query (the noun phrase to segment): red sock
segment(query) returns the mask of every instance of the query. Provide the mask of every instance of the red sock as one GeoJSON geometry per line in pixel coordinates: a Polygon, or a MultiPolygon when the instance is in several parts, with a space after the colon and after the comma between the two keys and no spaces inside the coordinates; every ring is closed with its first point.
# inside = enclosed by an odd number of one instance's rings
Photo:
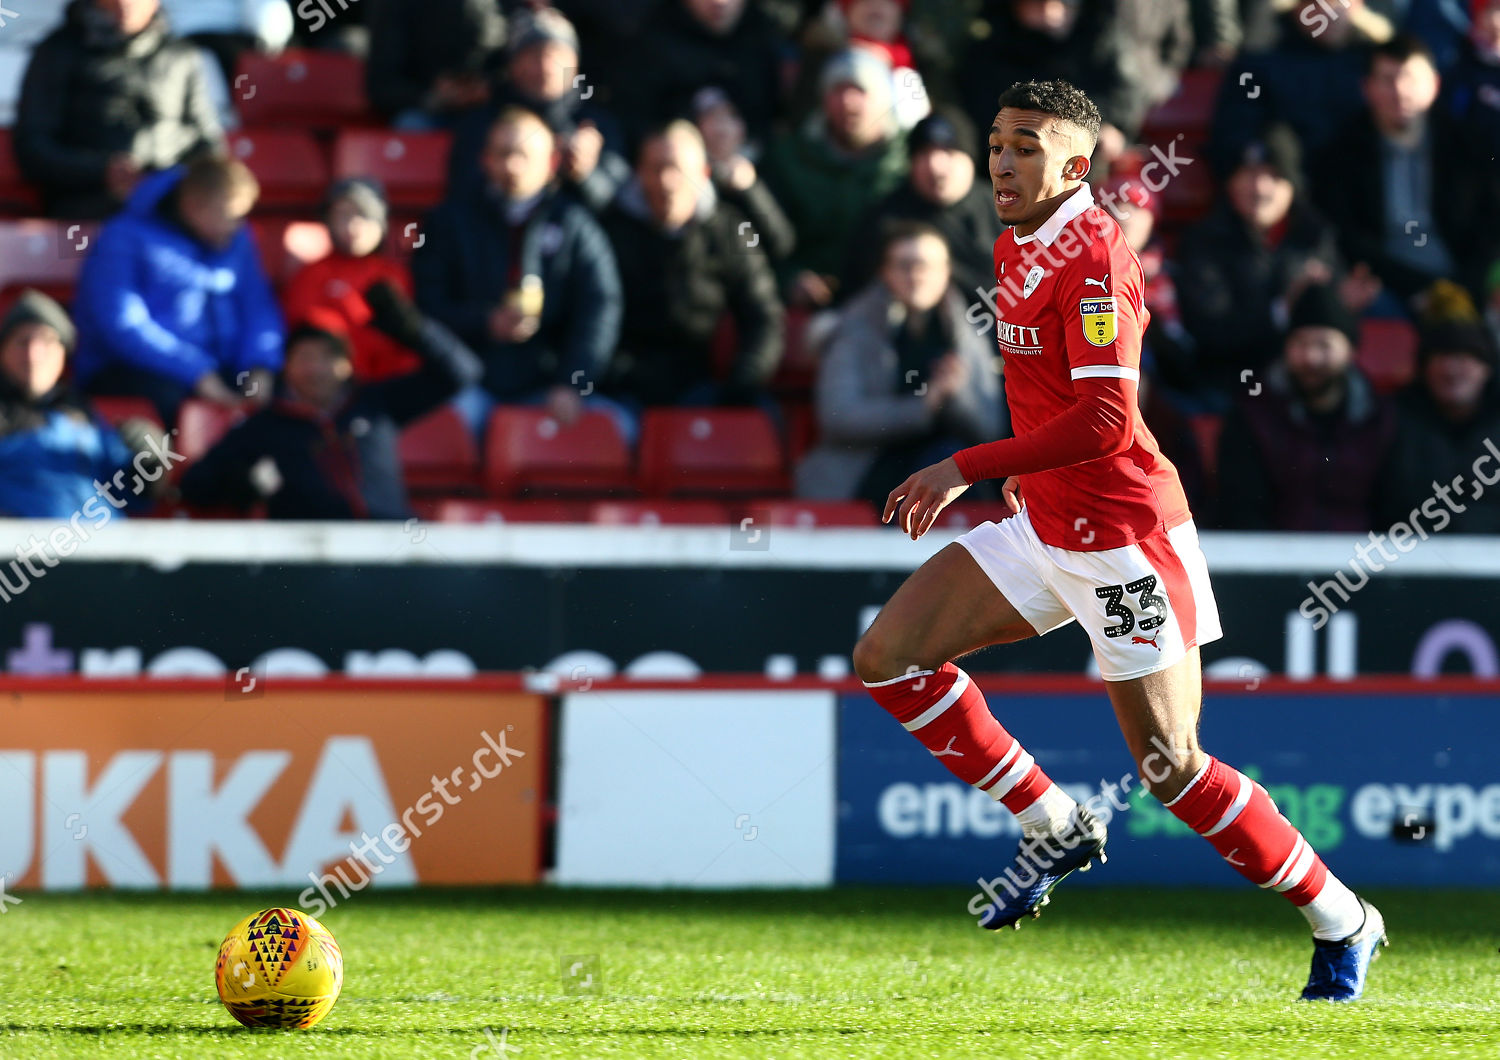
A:
{"type": "Polygon", "coordinates": [[[1294,905],[1303,906],[1312,901],[1323,888],[1329,872],[1311,846],[1278,810],[1262,786],[1213,757],[1183,792],[1166,805],[1173,814],[1206,839],[1242,875],[1261,887],[1283,892],[1294,905]]]}
{"type": "Polygon", "coordinates": [[[919,740],[959,779],[990,794],[1017,815],[1051,788],[1052,782],[1013,736],[1006,731],[991,714],[982,694],[963,671],[950,662],[937,671],[921,671],[890,680],[866,685],[874,699],[919,740]]]}

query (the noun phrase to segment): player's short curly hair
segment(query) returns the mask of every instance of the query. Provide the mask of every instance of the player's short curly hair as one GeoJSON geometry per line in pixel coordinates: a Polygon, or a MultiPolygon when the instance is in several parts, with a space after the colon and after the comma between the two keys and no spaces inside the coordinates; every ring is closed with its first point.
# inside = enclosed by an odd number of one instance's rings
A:
{"type": "Polygon", "coordinates": [[[1017,82],[1000,95],[997,106],[1002,109],[1008,107],[1042,112],[1077,126],[1089,135],[1091,146],[1097,143],[1102,120],[1098,108],[1081,89],[1066,80],[1017,82]]]}

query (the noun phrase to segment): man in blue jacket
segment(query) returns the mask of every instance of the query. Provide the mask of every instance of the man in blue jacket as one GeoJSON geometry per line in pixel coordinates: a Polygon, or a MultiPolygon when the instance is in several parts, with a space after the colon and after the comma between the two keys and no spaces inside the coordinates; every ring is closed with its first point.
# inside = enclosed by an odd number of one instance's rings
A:
{"type": "Polygon", "coordinates": [[[244,220],[258,199],[259,187],[250,171],[237,160],[208,156],[146,179],[133,195],[125,211],[101,230],[96,249],[82,267],[74,309],[80,338],[75,370],[78,383],[91,394],[139,396],[151,399],[167,424],[174,424],[180,403],[192,395],[229,406],[269,401],[275,372],[280,366],[285,332],[281,314],[244,220]]]}
{"type": "Polygon", "coordinates": [[[413,264],[416,297],[421,309],[455,332],[485,362],[482,386],[468,388],[456,403],[476,434],[481,433],[494,403],[541,404],[563,424],[573,421],[586,403],[618,412],[595,393],[618,339],[622,309],[621,285],[610,244],[588,209],[553,185],[559,162],[553,131],[533,112],[512,106],[500,114],[490,132],[481,160],[486,179],[483,187],[457,188],[427,219],[413,264]]]}

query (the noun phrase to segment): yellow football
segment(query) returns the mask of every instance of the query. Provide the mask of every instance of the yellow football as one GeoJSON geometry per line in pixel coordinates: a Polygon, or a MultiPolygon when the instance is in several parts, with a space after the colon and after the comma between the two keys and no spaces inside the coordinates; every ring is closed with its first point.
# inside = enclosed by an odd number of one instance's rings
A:
{"type": "Polygon", "coordinates": [[[307,1029],[321,1020],[332,1009],[341,989],[343,969],[341,952],[331,933],[314,918],[296,909],[271,908],[249,916],[235,926],[221,944],[215,970],[216,985],[221,1002],[238,1021],[248,1027],[294,1029],[307,1029]]]}

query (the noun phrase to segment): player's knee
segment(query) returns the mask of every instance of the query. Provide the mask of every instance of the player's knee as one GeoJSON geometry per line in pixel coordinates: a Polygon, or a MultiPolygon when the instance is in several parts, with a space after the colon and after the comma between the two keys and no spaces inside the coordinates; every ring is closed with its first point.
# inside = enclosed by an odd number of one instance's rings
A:
{"type": "Polygon", "coordinates": [[[908,668],[896,643],[872,627],[861,636],[853,649],[852,658],[853,667],[858,677],[864,682],[879,682],[901,676],[908,668]]]}

